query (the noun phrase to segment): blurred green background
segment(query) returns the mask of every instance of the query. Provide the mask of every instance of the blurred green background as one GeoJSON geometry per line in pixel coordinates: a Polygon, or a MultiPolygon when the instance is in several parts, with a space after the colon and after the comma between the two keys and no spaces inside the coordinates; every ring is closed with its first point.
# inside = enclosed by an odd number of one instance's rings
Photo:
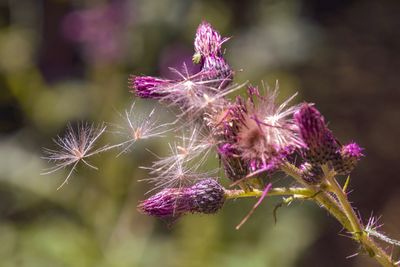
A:
{"type": "MultiPolygon", "coordinates": [[[[149,185],[137,182],[148,174],[137,166],[149,166],[155,158],[145,148],[164,156],[167,151],[167,139],[156,139],[138,144],[132,153],[116,158],[112,152],[91,159],[100,171],[81,168],[61,190],[56,191],[68,172],[61,172],[42,177],[39,173],[50,165],[41,159],[43,147],[54,147],[51,138],[64,131],[68,121],[116,122],[119,113],[129,107],[133,100],[127,85],[128,74],[145,74],[169,77],[168,67],[180,68],[183,61],[189,64],[193,49],[192,42],[197,25],[204,19],[209,21],[225,36],[233,36],[225,46],[227,60],[236,71],[236,82],[249,80],[254,84],[280,82],[282,99],[298,90],[297,102],[305,101],[314,102],[330,123],[330,127],[341,141],[357,141],[364,147],[366,156],[352,175],[350,197],[365,221],[371,214],[382,217],[382,230],[394,238],[400,239],[400,146],[399,142],[400,130],[400,1],[329,1],[261,0],[244,1],[134,0],[130,1],[2,0],[0,7],[0,266],[54,267],[59,266],[113,266],[118,267],[133,266],[275,266],[280,267],[303,266],[378,266],[366,256],[346,258],[359,250],[349,238],[341,236],[341,229],[336,221],[312,203],[295,203],[278,211],[278,224],[274,224],[272,210],[280,200],[273,197],[266,200],[239,232],[234,228],[254,203],[254,199],[229,202],[216,216],[191,215],[185,217],[169,229],[162,221],[139,214],[136,210],[137,201],[145,198],[149,185]]],[[[157,104],[151,101],[138,101],[139,109],[149,109],[157,104]]],[[[108,134],[101,142],[109,143],[114,140],[108,134]]]]}

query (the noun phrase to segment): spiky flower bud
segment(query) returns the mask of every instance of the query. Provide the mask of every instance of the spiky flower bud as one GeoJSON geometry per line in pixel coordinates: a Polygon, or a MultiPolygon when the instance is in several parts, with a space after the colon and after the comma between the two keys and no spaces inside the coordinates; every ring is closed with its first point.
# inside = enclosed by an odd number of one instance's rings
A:
{"type": "Polygon", "coordinates": [[[215,213],[220,209],[221,209],[224,203],[225,199],[224,195],[225,191],[223,187],[215,180],[210,178],[211,179],[205,179],[201,181],[190,187],[187,193],[190,196],[193,203],[193,212],[197,212],[207,214],[211,214],[215,213]]]}
{"type": "Polygon", "coordinates": [[[208,80],[215,80],[214,86],[218,88],[224,88],[229,85],[232,80],[233,76],[233,72],[223,57],[222,48],[222,44],[230,38],[223,38],[209,23],[204,21],[199,26],[197,30],[195,40],[194,39],[195,54],[193,57],[193,62],[197,64],[201,64],[204,77],[208,80]]]}
{"type": "Polygon", "coordinates": [[[218,57],[222,56],[221,46],[228,38],[222,38],[220,34],[207,22],[203,21],[198,27],[195,38],[194,43],[196,53],[200,55],[204,60],[204,57],[213,56],[218,56],[218,57]]]}
{"type": "Polygon", "coordinates": [[[158,99],[164,96],[166,94],[162,92],[162,88],[170,84],[172,82],[171,81],[158,78],[150,76],[131,76],[129,80],[129,87],[131,88],[131,92],[135,93],[137,97],[145,98],[158,99]]]}
{"type": "Polygon", "coordinates": [[[302,172],[302,176],[303,180],[309,184],[319,184],[322,180],[323,176],[323,172],[322,168],[318,165],[314,165],[309,163],[305,163],[301,165],[300,168],[302,172]]]}
{"type": "Polygon", "coordinates": [[[294,113],[294,118],[300,132],[300,135],[305,145],[304,156],[311,164],[323,164],[338,157],[337,152],[339,146],[331,131],[327,127],[323,117],[318,110],[309,104],[306,103],[301,106],[299,110],[294,113]]]}
{"type": "Polygon", "coordinates": [[[363,155],[362,153],[362,149],[358,144],[354,143],[350,143],[341,147],[340,152],[340,157],[337,159],[333,161],[333,166],[335,170],[338,174],[345,175],[349,174],[355,167],[360,159],[363,155]]]}
{"type": "Polygon", "coordinates": [[[223,205],[225,200],[224,189],[216,180],[209,178],[201,181],[190,187],[176,188],[167,188],[139,203],[138,210],[142,213],[160,218],[175,218],[188,213],[195,213],[212,214],[217,212],[223,205]]]}

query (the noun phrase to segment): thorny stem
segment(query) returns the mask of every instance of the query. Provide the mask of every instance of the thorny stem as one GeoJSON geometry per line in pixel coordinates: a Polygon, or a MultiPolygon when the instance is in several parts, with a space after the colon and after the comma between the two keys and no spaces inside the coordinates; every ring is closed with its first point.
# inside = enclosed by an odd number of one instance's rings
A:
{"type": "Polygon", "coordinates": [[[308,184],[302,179],[301,172],[297,167],[289,163],[285,163],[281,168],[285,173],[295,179],[299,183],[313,192],[314,197],[313,198],[318,204],[322,206],[342,224],[347,230],[351,229],[350,222],[346,215],[342,210],[339,204],[334,197],[322,189],[312,185],[308,184]]]}
{"type": "MultiPolygon", "coordinates": [[[[322,185],[319,187],[307,184],[301,177],[300,169],[291,164],[287,163],[281,169],[286,173],[292,177],[304,187],[274,188],[270,189],[268,193],[269,196],[286,196],[290,195],[297,199],[304,199],[313,200],[323,207],[340,222],[345,229],[352,233],[354,239],[363,246],[364,249],[384,267],[390,267],[397,266],[386,252],[380,247],[374,241],[367,233],[357,216],[348,199],[346,194],[334,178],[335,172],[325,172],[325,178],[329,184],[322,185]]],[[[263,191],[254,189],[253,191],[237,190],[226,190],[225,195],[227,199],[243,198],[248,197],[260,197],[263,191]]]]}
{"type": "Polygon", "coordinates": [[[324,180],[329,182],[327,189],[335,194],[341,206],[343,211],[346,215],[350,222],[352,233],[357,240],[357,236],[364,234],[363,233],[361,224],[354,210],[349,202],[346,194],[338,183],[335,178],[335,172],[328,169],[327,166],[322,166],[325,176],[324,180]]]}
{"type": "Polygon", "coordinates": [[[347,229],[352,233],[354,239],[361,244],[371,257],[373,257],[383,266],[396,266],[396,265],[391,258],[381,247],[377,245],[374,241],[366,232],[363,225],[357,215],[355,211],[348,200],[347,195],[342,188],[338,183],[335,178],[335,172],[328,169],[327,166],[323,166],[325,177],[329,184],[328,186],[328,190],[335,194],[342,209],[349,221],[350,221],[351,229],[347,229]]]}

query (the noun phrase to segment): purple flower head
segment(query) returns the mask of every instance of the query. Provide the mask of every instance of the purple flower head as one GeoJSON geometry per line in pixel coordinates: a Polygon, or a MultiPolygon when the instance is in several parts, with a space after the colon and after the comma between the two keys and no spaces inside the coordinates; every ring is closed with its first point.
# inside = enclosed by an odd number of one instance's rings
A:
{"type": "Polygon", "coordinates": [[[242,158],[249,161],[252,171],[263,169],[267,171],[272,171],[276,169],[283,160],[297,148],[301,146],[301,141],[298,135],[297,128],[292,119],[292,114],[297,111],[298,106],[288,106],[289,102],[293,99],[294,96],[290,98],[280,105],[276,105],[276,101],[277,91],[267,91],[265,95],[261,95],[255,87],[249,87],[249,93],[250,97],[247,102],[239,99],[239,103],[243,106],[237,110],[241,113],[235,117],[241,118],[237,124],[236,141],[236,146],[242,158]]]}
{"type": "Polygon", "coordinates": [[[343,146],[341,150],[341,155],[344,157],[348,158],[352,158],[356,160],[359,160],[363,155],[362,151],[363,149],[356,143],[354,142],[343,146]]]}
{"type": "Polygon", "coordinates": [[[175,218],[188,213],[195,213],[212,214],[217,212],[223,206],[225,199],[224,193],[225,193],[224,189],[216,180],[209,178],[201,181],[190,187],[178,188],[167,188],[139,203],[138,210],[142,213],[160,218],[175,218]]]}
{"type": "Polygon", "coordinates": [[[207,125],[212,128],[217,140],[222,144],[218,148],[218,152],[226,174],[229,179],[235,181],[264,172],[270,173],[276,171],[280,166],[295,150],[301,146],[301,142],[298,135],[297,127],[294,123],[291,115],[297,110],[297,106],[288,106],[289,101],[294,97],[277,106],[275,102],[277,91],[267,91],[267,95],[261,95],[256,87],[249,87],[249,93],[250,97],[247,102],[242,98],[238,97],[235,103],[229,103],[223,108],[214,113],[208,113],[207,121],[207,125]]]}
{"type": "Polygon", "coordinates": [[[227,41],[230,38],[222,38],[220,34],[207,22],[203,21],[198,27],[195,38],[194,43],[196,53],[201,56],[201,61],[206,57],[210,56],[214,56],[221,57],[222,55],[222,51],[221,47],[223,43],[227,41]]]}
{"type": "Polygon", "coordinates": [[[202,71],[205,79],[210,80],[215,80],[214,87],[224,88],[229,85],[232,80],[233,76],[233,72],[223,57],[221,45],[230,38],[222,38],[220,34],[215,30],[212,27],[208,22],[202,22],[198,27],[194,43],[196,53],[193,57],[193,63],[200,63],[202,67],[202,71]]]}
{"type": "Polygon", "coordinates": [[[302,139],[304,143],[305,148],[303,152],[305,157],[310,163],[323,164],[338,157],[337,152],[339,146],[331,131],[327,127],[323,117],[318,110],[309,104],[305,103],[300,108],[294,115],[294,119],[298,127],[302,139]]]}
{"type": "Polygon", "coordinates": [[[333,166],[335,170],[338,174],[346,175],[350,173],[355,167],[362,156],[364,156],[362,152],[363,149],[357,144],[355,142],[342,146],[339,152],[340,152],[340,157],[333,161],[333,166]]]}
{"type": "Polygon", "coordinates": [[[131,92],[136,94],[136,96],[143,98],[159,99],[165,95],[165,92],[163,92],[163,88],[164,88],[173,82],[169,80],[164,80],[159,78],[148,76],[134,76],[132,75],[129,80],[129,87],[131,88],[131,92]]]}

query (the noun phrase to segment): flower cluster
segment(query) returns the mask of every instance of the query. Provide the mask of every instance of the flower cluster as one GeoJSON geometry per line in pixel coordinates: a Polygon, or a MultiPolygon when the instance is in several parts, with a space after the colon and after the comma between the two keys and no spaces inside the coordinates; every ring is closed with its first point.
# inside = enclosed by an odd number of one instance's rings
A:
{"type": "MultiPolygon", "coordinates": [[[[194,42],[194,63],[201,64],[201,71],[192,75],[182,76],[182,80],[166,80],[158,77],[136,76],[131,77],[131,89],[138,97],[155,99],[181,109],[182,113],[197,116],[179,117],[187,124],[200,124],[207,133],[205,138],[212,139],[212,143],[228,178],[246,190],[265,188],[269,177],[276,172],[287,162],[293,163],[292,155],[300,155],[302,160],[300,167],[305,183],[318,184],[322,182],[323,173],[322,166],[326,165],[339,174],[349,174],[362,155],[360,148],[355,142],[342,147],[328,128],[320,112],[312,104],[290,105],[295,95],[277,105],[278,84],[274,90],[268,88],[262,92],[256,87],[247,85],[247,97],[238,97],[233,101],[226,98],[227,94],[241,87],[232,85],[233,72],[224,57],[222,46],[229,38],[224,38],[206,21],[199,25],[194,42]]],[[[181,189],[167,188],[141,203],[139,209],[146,214],[161,217],[175,213],[180,215],[188,212],[199,211],[186,199],[197,191],[185,187],[181,189]],[[174,213],[170,210],[174,202],[174,213]]]]}
{"type": "Polygon", "coordinates": [[[293,96],[281,103],[277,103],[278,83],[274,89],[266,88],[260,89],[255,86],[233,84],[234,73],[224,57],[222,46],[229,38],[224,38],[208,22],[202,22],[199,26],[195,37],[193,62],[201,67],[198,73],[181,72],[174,70],[181,78],[173,80],[148,76],[130,76],[130,91],[140,98],[157,100],[180,111],[175,122],[168,124],[158,124],[152,118],[154,110],[148,116],[134,116],[133,107],[122,116],[128,125],[118,130],[128,139],[118,144],[97,149],[93,149],[94,144],[106,128],[95,131],[91,128],[81,127],[78,133],[71,131],[66,138],[60,138],[55,142],[61,147],[62,151],[47,150],[49,155],[48,159],[57,162],[53,171],[72,165],[72,169],[67,178],[66,182],[78,163],[82,162],[91,167],[85,159],[95,154],[114,148],[122,148],[122,153],[128,152],[138,140],[162,135],[167,131],[183,130],[184,135],[179,142],[170,145],[172,155],[158,158],[148,169],[150,178],[142,179],[152,182],[157,193],[139,204],[138,208],[142,213],[162,218],[175,218],[188,213],[216,213],[222,206],[225,199],[225,190],[214,178],[210,178],[210,173],[197,173],[201,166],[211,156],[217,156],[228,179],[244,191],[263,190],[265,196],[271,185],[271,175],[283,169],[287,163],[298,166],[305,184],[316,186],[324,182],[325,169],[344,175],[349,174],[354,168],[362,155],[362,150],[355,142],[342,146],[328,128],[322,115],[313,105],[307,103],[292,105],[293,96]],[[232,100],[227,95],[244,87],[247,91],[247,97],[239,96],[232,100]]]}

